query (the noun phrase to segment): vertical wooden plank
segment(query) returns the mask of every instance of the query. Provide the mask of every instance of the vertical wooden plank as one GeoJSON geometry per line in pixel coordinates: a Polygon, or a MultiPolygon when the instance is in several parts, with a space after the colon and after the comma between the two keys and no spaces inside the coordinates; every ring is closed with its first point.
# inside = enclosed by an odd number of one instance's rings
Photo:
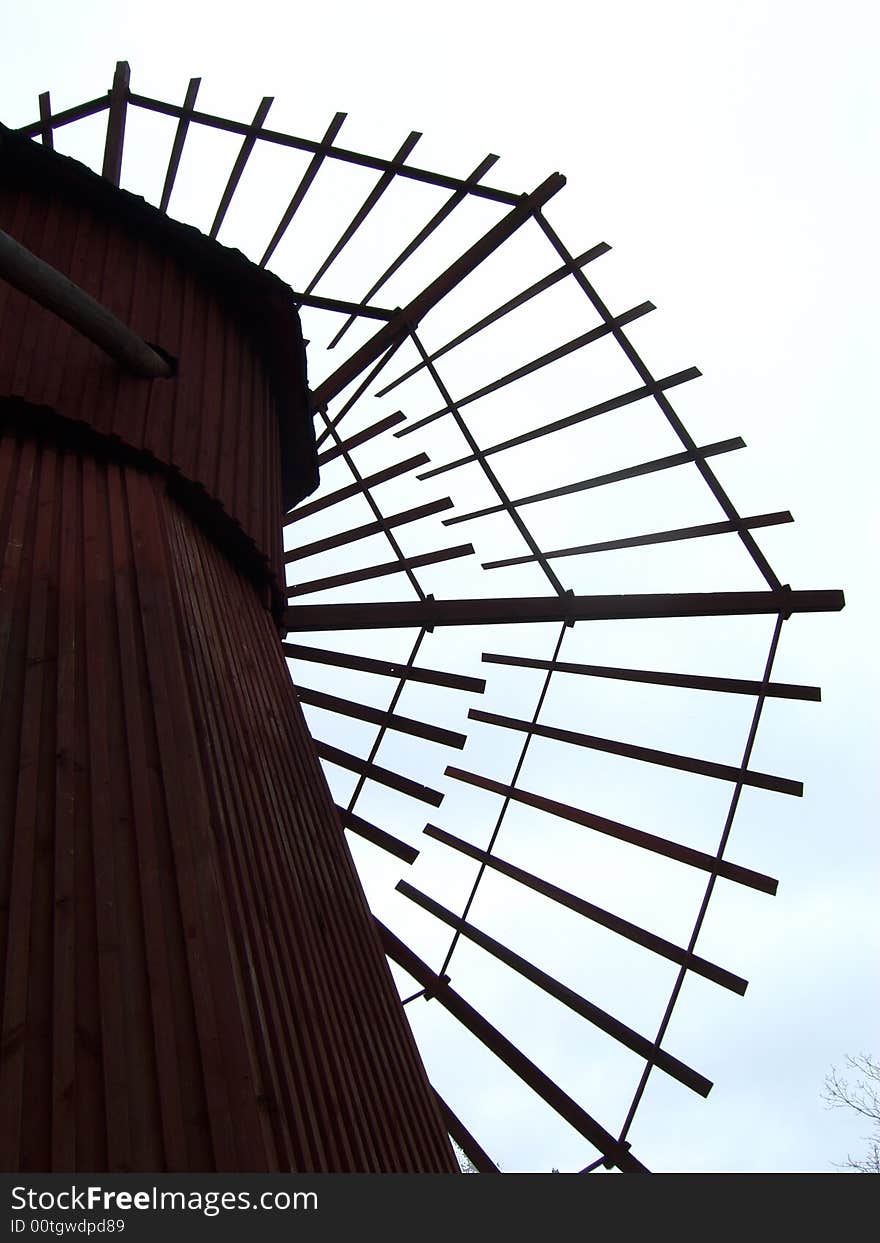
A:
{"type": "Polygon", "coordinates": [[[199,1058],[187,981],[181,981],[174,968],[185,959],[180,910],[177,902],[170,858],[164,860],[162,847],[168,831],[157,791],[151,789],[150,775],[157,776],[158,764],[150,738],[149,690],[141,637],[130,530],[121,468],[109,466],[106,479],[112,589],[120,667],[123,723],[130,787],[132,830],[136,845],[140,898],[139,915],[144,931],[149,977],[150,1002],[165,1169],[171,1172],[213,1167],[210,1141],[203,1135],[205,1108],[201,1077],[191,1073],[199,1058]]]}
{"type": "Polygon", "coordinates": [[[94,734],[96,710],[100,714],[101,696],[88,672],[90,644],[94,660],[94,620],[88,613],[96,587],[93,568],[104,554],[96,521],[96,464],[86,457],[80,465],[81,481],[81,594],[78,632],[79,658],[78,702],[80,707],[77,724],[82,771],[76,793],[74,881],[76,897],[75,938],[76,1132],[76,1169],[108,1169],[108,1136],[106,1098],[103,1069],[104,1055],[101,1032],[102,1010],[99,980],[100,962],[97,927],[95,832],[92,792],[95,781],[100,786],[100,765],[93,762],[90,735],[94,734]]]}
{"type": "MultiPolygon", "coordinates": [[[[8,923],[9,929],[3,987],[3,1019],[0,1040],[5,1055],[0,1065],[0,1168],[11,1170],[20,1168],[25,1117],[26,1061],[39,1056],[46,1037],[34,1021],[29,1000],[29,977],[40,946],[32,941],[32,927],[37,896],[36,864],[39,827],[41,734],[44,709],[44,679],[48,670],[49,577],[52,551],[55,462],[51,452],[39,460],[32,444],[23,459],[16,518],[21,540],[18,551],[10,547],[11,561],[17,563],[22,545],[29,549],[22,559],[30,580],[26,609],[24,689],[21,720],[8,923]]],[[[48,1119],[42,1101],[30,1114],[31,1134],[48,1119]]],[[[47,1082],[45,1073],[32,1087],[38,1094],[47,1082]]],[[[47,1161],[50,1153],[37,1151],[33,1157],[47,1161]]],[[[37,962],[37,979],[48,964],[37,962]]],[[[54,731],[54,721],[45,722],[46,729],[54,731]]]]}
{"type": "Polygon", "coordinates": [[[79,750],[77,736],[77,667],[78,663],[77,618],[80,532],[78,462],[74,454],[61,457],[58,505],[61,514],[58,581],[54,809],[54,857],[52,1051],[52,1169],[60,1172],[76,1170],[75,1103],[76,1030],[75,1015],[75,948],[76,926],[75,858],[76,762],[79,750]]]}

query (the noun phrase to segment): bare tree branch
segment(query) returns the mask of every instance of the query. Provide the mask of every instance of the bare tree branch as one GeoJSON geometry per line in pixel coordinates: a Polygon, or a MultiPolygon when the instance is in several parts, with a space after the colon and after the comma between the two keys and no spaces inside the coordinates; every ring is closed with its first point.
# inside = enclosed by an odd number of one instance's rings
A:
{"type": "Polygon", "coordinates": [[[880,1173],[880,1063],[867,1054],[846,1057],[846,1068],[858,1077],[852,1080],[833,1067],[826,1077],[822,1098],[829,1108],[845,1108],[872,1122],[871,1134],[864,1137],[869,1146],[867,1155],[860,1159],[850,1156],[837,1167],[864,1173],[880,1173]]]}

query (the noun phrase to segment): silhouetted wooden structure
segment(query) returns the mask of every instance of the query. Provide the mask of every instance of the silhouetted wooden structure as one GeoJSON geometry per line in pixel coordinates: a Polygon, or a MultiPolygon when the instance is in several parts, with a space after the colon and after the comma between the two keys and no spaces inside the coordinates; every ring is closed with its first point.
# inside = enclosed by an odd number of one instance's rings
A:
{"type": "Polygon", "coordinates": [[[766,699],[818,700],[818,688],[771,680],[782,624],[795,613],[842,608],[842,592],[792,590],[773,570],[751,532],[792,520],[787,511],[741,517],[708,460],[744,447],[740,438],[699,446],[674,410],[669,391],[699,375],[695,367],[656,379],[624,331],[651,303],[612,315],[583,269],[609,247],[572,255],[542,214],[565,180],[555,173],[526,196],[484,185],[490,155],[465,179],[411,165],[412,133],[391,160],[339,147],[340,113],[318,141],[267,129],[268,99],[247,124],[196,111],[197,78],[180,107],[133,93],[123,63],[108,94],[55,115],[44,93],[37,122],[15,133],[0,129],[0,384],[0,1167],[9,1170],[224,1170],[455,1171],[449,1132],[481,1171],[497,1168],[468,1126],[430,1087],[383,953],[403,968],[423,996],[452,1015],[591,1145],[584,1169],[644,1170],[626,1138],[654,1067],[704,1096],[712,1083],[662,1046],[687,971],[741,994],[747,982],[694,952],[711,894],[719,878],[773,895],[777,881],[724,857],[743,788],[801,794],[800,783],[749,767],[766,699]],[[550,621],[560,627],[550,658],[485,651],[485,664],[541,671],[541,688],[531,720],[472,708],[467,718],[523,737],[514,772],[501,778],[449,765],[445,777],[503,800],[486,847],[429,823],[426,837],[478,865],[464,909],[452,911],[404,880],[398,891],[451,930],[451,944],[437,970],[370,914],[342,832],[354,831],[408,865],[419,852],[353,810],[367,780],[436,809],[444,793],[376,760],[388,731],[460,749],[464,734],[396,712],[404,686],[415,683],[482,695],[485,680],[416,664],[420,644],[433,627],[550,621]],[[503,514],[518,539],[516,555],[483,561],[483,570],[533,563],[551,594],[439,599],[423,589],[417,570],[474,554],[470,542],[406,556],[394,529],[455,508],[448,496],[388,516],[375,491],[430,464],[422,452],[364,474],[351,455],[386,433],[404,437],[444,418],[457,429],[464,454],[418,474],[421,481],[474,465],[493,502],[443,519],[444,526],[503,514]],[[643,1035],[494,938],[467,918],[483,876],[492,871],[675,965],[675,981],[655,1036],[643,1035]],[[622,1126],[609,1131],[455,989],[447,969],[461,940],[471,941],[644,1062],[622,1126]],[[686,944],[676,944],[500,856],[495,843],[510,806],[563,821],[704,874],[706,888],[686,944]],[[715,852],[616,821],[522,784],[522,765],[534,737],[729,783],[732,795],[715,852]],[[755,707],[742,754],[727,764],[547,723],[541,713],[554,674],[751,697],[755,707]],[[593,620],[752,616],[775,619],[765,665],[752,679],[564,660],[561,647],[572,626],[593,620]],[[682,467],[696,470],[720,512],[719,521],[545,550],[522,515],[525,507],[682,467]],[[728,534],[738,540],[764,584],[760,591],[576,595],[556,573],[559,560],[728,534]],[[461,409],[605,337],[621,350],[639,385],[571,413],[482,445],[461,409]],[[517,498],[495,468],[505,454],[645,400],[680,449],[612,472],[565,479],[581,462],[559,455],[560,485],[517,498]],[[584,296],[600,324],[457,399],[437,371],[437,360],[564,280],[584,296]],[[378,180],[308,285],[295,292],[265,270],[326,160],[373,171],[378,180]],[[397,178],[449,196],[360,300],[325,297],[314,289],[397,178]],[[430,353],[419,335],[421,319],[526,224],[538,229],[556,267],[430,353]],[[306,152],[310,161],[258,265],[215,240],[256,143],[306,152]],[[165,215],[191,124],[239,135],[242,141],[208,236],[165,215]],[[459,205],[472,199],[495,205],[500,217],[403,307],[385,308],[373,299],[459,205]],[[175,118],[176,130],[158,210],[119,188],[127,108],[175,118]],[[399,410],[342,438],[340,424],[404,344],[416,361],[378,392],[379,398],[419,374],[441,404],[410,420],[399,410]],[[334,347],[355,324],[375,328],[310,394],[298,314],[302,306],[344,316],[334,347]],[[285,660],[376,675],[395,684],[387,709],[291,682],[285,660]],[[288,634],[393,628],[416,630],[411,652],[398,661],[285,640],[288,634]],[[288,566],[377,535],[387,540],[394,559],[287,584],[288,566]],[[55,130],[106,110],[109,122],[101,177],[52,151],[55,130]],[[309,734],[300,702],[378,727],[366,757],[309,734]],[[281,531],[357,496],[367,500],[373,519],[284,549],[281,531]],[[399,574],[416,598],[300,603],[300,598],[399,574]],[[321,762],[357,775],[347,807],[334,807],[321,762]],[[344,463],[350,481],[301,504],[330,463],[344,463]]]}
{"type": "Polygon", "coordinates": [[[276,279],[61,156],[4,133],[0,217],[16,239],[107,307],[173,359],[168,380],[129,375],[73,327],[6,284],[0,284],[0,538],[4,551],[0,621],[0,825],[0,960],[3,966],[0,1167],[7,1170],[455,1170],[443,1122],[406,1022],[283,659],[276,625],[283,581],[279,514],[318,482],[298,318],[290,293],[276,279]]]}

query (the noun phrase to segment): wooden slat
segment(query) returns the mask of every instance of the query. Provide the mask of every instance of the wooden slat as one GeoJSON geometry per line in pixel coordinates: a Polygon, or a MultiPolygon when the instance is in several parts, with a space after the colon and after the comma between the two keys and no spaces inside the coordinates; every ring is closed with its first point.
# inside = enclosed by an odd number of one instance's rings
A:
{"type": "Polygon", "coordinates": [[[301,583],[287,590],[288,599],[307,594],[407,571],[424,566],[438,563],[474,554],[473,545],[467,544],[452,547],[355,570],[301,583]]]}
{"type": "Polygon", "coordinates": [[[118,187],[120,182],[126,115],[129,91],[130,69],[127,62],[121,61],[117,63],[110,95],[109,112],[102,171],[103,177],[118,187]]]}
{"type": "MultiPolygon", "coordinates": [[[[611,331],[611,325],[603,324],[570,340],[457,400],[454,405],[460,409],[517,381],[607,336],[611,331]]],[[[429,424],[450,411],[450,405],[445,406],[412,422],[394,434],[399,437],[405,436],[429,424]]],[[[615,324],[625,325],[656,309],[651,302],[643,302],[615,319],[615,324]]]]}
{"type": "MultiPolygon", "coordinates": [[[[108,110],[110,98],[109,92],[105,92],[100,97],[54,114],[52,118],[52,128],[55,130],[85,118],[108,110]]],[[[44,123],[42,119],[14,131],[23,137],[30,138],[39,137],[42,133],[44,123]]]]}
{"type": "Polygon", "coordinates": [[[371,763],[320,740],[315,740],[315,749],[321,759],[350,771],[355,772],[399,792],[436,807],[440,805],[444,797],[442,793],[392,771],[371,763]]]}
{"type": "Polygon", "coordinates": [[[720,985],[741,995],[746,991],[747,981],[712,963],[688,952],[680,947],[569,892],[542,879],[494,854],[490,854],[431,824],[424,829],[425,834],[480,862],[519,883],[623,937],[720,985]]]}
{"type": "Polygon", "coordinates": [[[744,771],[737,767],[622,742],[547,725],[529,722],[471,708],[469,718],[485,723],[619,756],[724,780],[800,797],[803,793],[803,783],[751,770],[744,771]]]}
{"type": "Polygon", "coordinates": [[[429,460],[426,454],[422,453],[390,466],[298,507],[284,518],[285,527],[354,496],[358,495],[411,471],[429,460]]]}
{"type": "Polygon", "coordinates": [[[311,293],[359,229],[393,182],[398,166],[405,162],[421,137],[420,133],[412,130],[404,141],[392,161],[392,166],[382,174],[307,286],[305,292],[311,293]]]}
{"type": "Polygon", "coordinates": [[[577,425],[582,422],[633,404],[668,388],[673,387],[699,377],[701,373],[697,368],[691,367],[680,372],[672,374],[650,385],[641,386],[547,424],[542,425],[498,443],[431,469],[418,477],[425,480],[473,462],[548,436],[556,432],[577,425]]]}
{"type": "Polygon", "coordinates": [[[446,775],[470,785],[492,792],[547,813],[664,856],[772,895],[777,892],[778,882],[772,878],[717,858],[709,854],[611,820],[586,811],[486,777],[450,766],[445,771],[446,775]]]}
{"type": "MultiPolygon", "coordinates": [[[[794,521],[789,511],[771,513],[751,516],[733,521],[729,520],[643,534],[635,536],[603,541],[591,544],[547,551],[544,555],[547,559],[554,559],[641,547],[726,534],[738,533],[743,529],[754,529],[790,523],[794,521]]],[[[536,559],[534,553],[482,563],[482,568],[488,570],[526,563],[536,559]]]]}
{"type": "Polygon", "coordinates": [[[285,554],[284,561],[288,563],[307,558],[321,552],[348,545],[391,528],[417,521],[423,518],[452,508],[453,502],[448,496],[408,510],[355,527],[292,549],[285,554]]]}
{"type": "Polygon", "coordinates": [[[352,718],[379,725],[383,727],[461,750],[466,745],[466,735],[407,717],[358,703],[311,688],[297,685],[296,689],[298,698],[303,703],[352,718]]]}
{"type": "Polygon", "coordinates": [[[760,694],[772,697],[817,702],[821,702],[821,689],[814,686],[773,682],[764,685],[759,681],[745,679],[675,673],[558,661],[552,662],[535,658],[484,652],[482,658],[483,662],[536,669],[551,669],[561,672],[607,679],[631,681],[641,683],[753,696],[760,694]]]}
{"type": "Polygon", "coordinates": [[[439,1094],[435,1093],[440,1109],[450,1135],[479,1173],[500,1173],[499,1169],[465,1126],[439,1094]]]}
{"type": "Polygon", "coordinates": [[[419,682],[482,694],[485,690],[485,680],[456,674],[346,653],[283,642],[282,649],[288,657],[368,672],[400,679],[419,682]]]}
{"type": "MultiPolygon", "coordinates": [[[[574,267],[581,267],[612,249],[605,243],[600,243],[573,260],[571,265],[564,264],[476,322],[429,355],[431,361],[435,362],[445,354],[551,287],[570,274],[574,267]]],[[[377,392],[378,398],[383,396],[426,366],[426,362],[418,362],[377,392]]]]}
{"type": "Polygon", "coordinates": [[[418,322],[515,232],[566,183],[558,173],[543,182],[532,194],[522,196],[510,212],[462,255],[357,351],[315,390],[314,398],[316,407],[325,406],[383,354],[397,341],[404,339],[418,322]]]}
{"type": "MultiPolygon", "coordinates": [[[[629,480],[695,462],[695,455],[689,452],[682,452],[570,483],[512,500],[513,507],[518,508],[629,480]]],[[[704,458],[745,448],[745,441],[737,437],[723,441],[701,446],[696,453],[704,458]]],[[[493,505],[457,515],[444,521],[444,525],[453,525],[503,511],[503,505],[493,505]]]]}
{"type": "Polygon", "coordinates": [[[260,130],[273,102],[273,97],[264,97],[258,106],[252,122],[240,148],[216,212],[209,234],[211,238],[216,238],[255,144],[260,130]]]}
{"type": "Polygon", "coordinates": [[[324,451],[318,455],[319,466],[323,465],[354,448],[359,446],[385,431],[397,425],[405,419],[403,412],[398,411],[370,425],[360,432],[324,451]]]}
{"type": "Polygon", "coordinates": [[[201,78],[192,78],[188,85],[182,112],[176,130],[160,202],[160,208],[163,212],[167,210],[180,162],[192,112],[201,82],[201,78]]]}
{"type": "MultiPolygon", "coordinates": [[[[498,160],[497,156],[490,154],[479,163],[467,180],[466,185],[455,191],[426,224],[418,232],[389,265],[363,297],[362,304],[366,304],[423,244],[451,214],[458,205],[466,200],[471,190],[498,160]]],[[[334,349],[357,318],[357,312],[353,312],[346,322],[338,331],[329,344],[328,349],[334,349]]]]}
{"type": "Polygon", "coordinates": [[[655,1048],[653,1042],[640,1035],[602,1010],[562,983],[473,925],[461,919],[452,912],[402,879],[395,888],[422,908],[501,961],[570,1009],[702,1096],[707,1096],[712,1086],[711,1081],[665,1051],[655,1048]]]}
{"type": "Polygon", "coordinates": [[[619,1168],[627,1172],[644,1172],[645,1167],[606,1130],[519,1050],[444,980],[434,974],[420,958],[386,927],[377,921],[380,934],[386,953],[430,992],[431,997],[445,1008],[563,1118],[619,1168]]]}
{"type": "Polygon", "coordinates": [[[842,590],[793,590],[785,588],[775,591],[687,593],[660,593],[549,597],[509,597],[301,605],[289,607],[285,612],[286,628],[306,631],[336,629],[372,629],[388,627],[480,625],[565,621],[570,625],[578,621],[778,614],[786,618],[796,613],[839,611],[845,606],[842,590]]]}
{"type": "Polygon", "coordinates": [[[314,152],[308,167],[290,201],[260,261],[260,266],[265,267],[277,247],[310,188],[328,152],[346,117],[346,113],[336,113],[327,130],[321,143],[314,152]]]}
{"type": "MultiPolygon", "coordinates": [[[[392,171],[406,179],[447,189],[456,189],[466,184],[464,179],[352,150],[334,146],[329,147],[322,141],[309,139],[264,128],[258,137],[266,143],[316,154],[323,150],[328,158],[377,171],[392,171]]],[[[193,114],[192,120],[206,127],[244,136],[248,129],[248,124],[200,111],[193,114]]],[[[164,116],[179,117],[182,111],[180,106],[140,94],[131,93],[128,101],[133,105],[164,116]]],[[[473,196],[508,206],[515,206],[524,197],[516,193],[482,185],[475,185],[470,192],[473,196]]]]}
{"type": "Polygon", "coordinates": [[[40,123],[41,126],[40,133],[43,145],[52,150],[54,145],[50,96],[50,92],[47,91],[40,94],[39,99],[40,123]]]}
{"type": "Polygon", "coordinates": [[[408,864],[412,864],[419,855],[419,851],[386,831],[381,829],[345,808],[337,805],[336,809],[343,826],[408,864]]]}
{"type": "MultiPolygon", "coordinates": [[[[658,383],[622,328],[616,324],[612,331],[618,345],[637,373],[649,389],[654,400],[684,448],[692,452],[696,450],[696,444],[672,406],[665,392],[662,382],[658,383]]],[[[771,590],[777,590],[783,586],[748,529],[740,525],[737,530],[743,544],[771,590]]],[[[735,524],[739,522],[738,512],[707,462],[697,457],[696,465],[706,484],[727,517],[735,524]]],[[[613,316],[584,273],[578,269],[573,275],[595,311],[608,323],[613,323],[613,316]]],[[[536,221],[561,259],[570,262],[570,253],[542,213],[537,213],[536,221]]]]}
{"type": "Polygon", "coordinates": [[[544,556],[532,533],[512,504],[504,486],[494,470],[485,459],[468,425],[462,416],[447,387],[437,371],[414,328],[410,331],[412,340],[426,365],[430,376],[438,390],[462,437],[475,455],[486,478],[525,544],[531,551],[554,591],[560,596],[566,595],[563,585],[544,556]]]}

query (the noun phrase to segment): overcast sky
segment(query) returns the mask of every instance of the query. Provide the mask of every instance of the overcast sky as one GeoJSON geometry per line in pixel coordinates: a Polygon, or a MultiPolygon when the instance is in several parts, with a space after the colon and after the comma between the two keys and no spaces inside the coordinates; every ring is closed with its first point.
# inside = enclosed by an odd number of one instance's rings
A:
{"type": "MultiPolygon", "coordinates": [[[[590,273],[616,312],[649,298],[658,308],[633,335],[658,375],[697,365],[704,374],[674,402],[700,442],[742,434],[749,449],[722,459],[717,470],[743,515],[790,508],[797,523],[759,534],[781,579],[797,588],[844,588],[848,604],[842,615],[794,618],[784,629],[776,678],[823,686],[823,704],[771,704],[753,767],[805,781],[804,800],[751,792],[743,800],[729,857],[780,879],[778,897],[721,893],[698,951],[750,980],[744,999],[698,983],[684,996],[670,1035],[670,1049],[716,1082],[707,1101],[655,1073],[631,1137],[639,1157],[654,1169],[823,1170],[860,1148],[860,1125],[821,1106],[822,1077],[849,1052],[878,1051],[877,810],[877,400],[878,18],[870,3],[561,3],[331,4],[327,5],[46,2],[5,16],[0,120],[14,127],[36,119],[38,93],[50,88],[55,111],[96,96],[109,86],[117,59],[130,61],[133,90],[180,103],[190,76],[202,76],[200,108],[248,121],[262,95],[274,95],[272,127],[319,138],[335,112],[346,111],[345,145],[391,157],[410,129],[424,132],[413,162],[466,176],[487,151],[501,155],[488,183],[528,191],[557,169],[569,178],[547,215],[575,254],[602,240],[615,248],[590,273]]],[[[589,1160],[588,1146],[518,1099],[472,1045],[421,1002],[410,1008],[434,1080],[505,1169],[575,1168],[589,1160]]],[[[500,1025],[532,1006],[534,1028],[519,1036],[611,1131],[621,1125],[620,1101],[631,1093],[632,1064],[474,958],[460,969],[500,1025]]],[[[737,761],[748,722],[743,706],[666,699],[652,717],[639,699],[607,701],[591,686],[591,713],[578,728],[679,750],[737,761]],[[613,728],[629,706],[642,731],[613,728]]],[[[532,856],[523,837],[519,862],[572,887],[578,864],[594,869],[592,897],[619,911],[631,900],[659,921],[673,897],[692,922],[695,893],[677,878],[620,872],[617,862],[549,830],[532,856]]],[[[568,561],[566,583],[583,590],[637,590],[632,574],[678,572],[693,590],[749,586],[713,546],[700,561],[613,561],[598,579],[568,561]]],[[[557,949],[556,971],[578,988],[582,957],[599,962],[605,943],[571,939],[570,922],[522,935],[530,905],[515,908],[501,889],[486,892],[483,913],[524,952],[557,949]]],[[[621,663],[626,644],[673,667],[694,645],[686,626],[674,641],[639,631],[586,633],[582,625],[567,640],[566,658],[621,663]]],[[[770,632],[765,625],[700,631],[707,671],[758,677],[770,632]]],[[[172,209],[206,227],[238,146],[232,139],[186,169],[172,209]]],[[[623,957],[608,978],[590,980],[626,1020],[652,1036],[672,977],[647,978],[637,998],[623,957]]],[[[692,797],[641,773],[615,789],[617,818],[644,826],[654,800],[692,797]]],[[[453,906],[463,878],[426,849],[412,882],[453,906]]],[[[537,682],[502,678],[495,667],[490,710],[530,716],[537,682]]],[[[561,413],[600,398],[565,397],[565,382],[613,384],[615,360],[601,356],[597,373],[563,372],[551,394],[561,413]]],[[[492,636],[499,650],[549,656],[555,635],[538,627],[526,637],[492,636]]],[[[257,201],[220,238],[261,250],[257,201]]],[[[627,425],[629,462],[669,452],[636,421],[627,425]]],[[[465,754],[440,757],[470,768],[504,759],[475,729],[465,754]]],[[[493,803],[457,804],[451,792],[440,823],[456,833],[478,805],[491,820],[493,803]]],[[[551,318],[528,329],[551,345],[580,330],[560,304],[560,334],[551,318]]],[[[129,156],[122,182],[148,195],[156,171],[129,156]]],[[[724,799],[699,787],[691,815],[723,821],[724,799]]],[[[578,716],[583,686],[557,690],[556,718],[578,716]]],[[[426,644],[423,663],[469,662],[438,638],[426,644]]],[[[355,849],[373,878],[393,885],[401,870],[355,849]]],[[[446,461],[447,445],[410,438],[392,446],[446,461]]],[[[540,578],[502,578],[490,590],[544,593],[540,578]]],[[[641,497],[672,514],[691,500],[680,491],[641,497]]],[[[552,266],[548,257],[523,252],[524,284],[552,266]]],[[[417,923],[420,951],[436,967],[438,941],[417,923]]],[[[279,254],[278,272],[296,284],[299,253],[279,254]]],[[[360,271],[351,269],[351,288],[326,284],[330,295],[358,297],[360,271]]],[[[455,576],[438,573],[429,589],[457,595],[455,576]]],[[[80,156],[100,149],[100,125],[87,133],[80,156]]],[[[478,536],[463,525],[442,534],[450,543],[478,536]]],[[[627,448],[608,439],[590,449],[613,456],[627,448]]],[[[417,823],[394,829],[422,847],[417,823]]],[[[667,935],[682,937],[675,908],[667,935]]],[[[491,644],[475,635],[474,657],[491,644]]]]}

